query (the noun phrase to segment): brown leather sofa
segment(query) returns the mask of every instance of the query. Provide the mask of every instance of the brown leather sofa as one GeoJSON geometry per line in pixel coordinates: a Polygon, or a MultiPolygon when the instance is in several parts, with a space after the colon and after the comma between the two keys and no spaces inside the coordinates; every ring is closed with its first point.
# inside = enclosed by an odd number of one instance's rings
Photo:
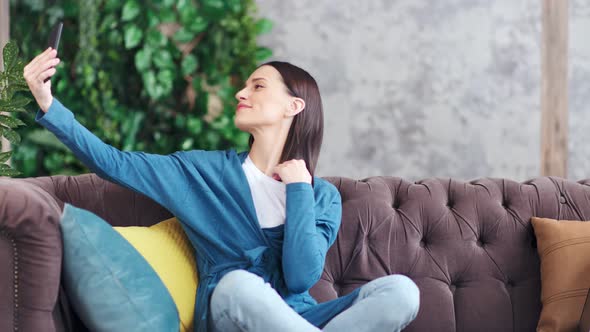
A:
{"type": "MultiPolygon", "coordinates": [[[[576,220],[590,220],[590,179],[576,182],[554,177],[541,177],[522,183],[504,179],[485,178],[467,182],[452,179],[434,178],[411,182],[399,178],[376,176],[361,180],[338,177],[324,177],[340,190],[343,203],[342,225],[336,243],[330,248],[322,278],[310,291],[319,303],[345,294],[377,277],[396,273],[410,276],[421,289],[420,310],[416,320],[404,331],[534,331],[540,314],[540,270],[534,234],[530,221],[531,216],[576,220]]],[[[59,218],[65,202],[92,211],[114,225],[150,225],[170,217],[170,213],[146,197],[104,180],[93,174],[76,176],[60,176],[17,179],[0,178],[0,331],[85,331],[60,284],[62,250],[59,218]]]]}

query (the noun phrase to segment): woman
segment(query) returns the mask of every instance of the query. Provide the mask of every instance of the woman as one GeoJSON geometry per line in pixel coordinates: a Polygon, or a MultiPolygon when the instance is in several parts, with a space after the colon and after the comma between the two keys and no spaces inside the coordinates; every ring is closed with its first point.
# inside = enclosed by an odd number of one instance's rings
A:
{"type": "Polygon", "coordinates": [[[323,270],[327,250],[334,243],[341,221],[341,198],[337,188],[327,181],[314,176],[323,134],[323,111],[318,87],[315,81],[306,71],[285,62],[271,62],[260,66],[250,76],[243,89],[236,94],[237,104],[235,124],[239,129],[250,133],[249,151],[237,152],[233,149],[222,151],[191,150],[164,155],[120,151],[104,143],[75,120],[73,114],[51,95],[49,78],[55,74],[59,60],[55,50],[49,48],[31,61],[24,69],[24,76],[40,108],[35,119],[56,135],[79,159],[100,176],[150,197],[173,213],[180,221],[195,250],[199,279],[195,309],[195,331],[397,331],[402,329],[418,315],[419,291],[415,284],[406,276],[392,275],[373,280],[343,297],[319,304],[309,295],[309,289],[319,280],[323,270]]]}

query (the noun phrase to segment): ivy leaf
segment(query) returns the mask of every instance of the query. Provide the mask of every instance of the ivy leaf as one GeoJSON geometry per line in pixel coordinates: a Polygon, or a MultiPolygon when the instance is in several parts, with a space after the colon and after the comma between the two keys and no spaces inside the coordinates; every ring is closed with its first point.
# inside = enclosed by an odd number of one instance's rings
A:
{"type": "Polygon", "coordinates": [[[140,43],[143,36],[143,31],[139,29],[136,25],[129,25],[125,27],[124,36],[125,44],[125,48],[128,49],[132,48],[136,46],[140,43]]]}
{"type": "Polygon", "coordinates": [[[137,1],[133,0],[127,0],[123,8],[121,20],[124,21],[129,21],[134,19],[140,12],[140,6],[137,1]]]}
{"type": "Polygon", "coordinates": [[[182,27],[173,35],[173,39],[178,42],[183,43],[185,43],[191,41],[194,37],[194,33],[193,33],[184,27],[182,27]]]}
{"type": "Polygon", "coordinates": [[[181,66],[183,76],[186,76],[191,74],[196,70],[198,63],[196,56],[192,54],[188,54],[182,61],[181,66]]]}
{"type": "Polygon", "coordinates": [[[6,152],[0,153],[0,164],[3,164],[8,161],[8,160],[11,156],[12,155],[12,151],[10,151],[6,152]]]}
{"type": "Polygon", "coordinates": [[[160,18],[158,14],[151,10],[148,10],[146,14],[148,25],[149,28],[153,28],[159,24],[160,22],[160,18]]]}
{"type": "Polygon", "coordinates": [[[158,92],[156,87],[157,85],[156,76],[154,72],[150,70],[150,71],[145,72],[143,75],[143,79],[145,87],[146,90],[148,94],[152,99],[156,99],[159,97],[158,92]]]}
{"type": "Polygon", "coordinates": [[[192,148],[194,144],[194,139],[192,138],[186,138],[181,145],[181,148],[184,150],[188,150],[192,148]]]}
{"type": "Polygon", "coordinates": [[[181,12],[185,10],[188,7],[193,5],[191,0],[178,0],[176,3],[176,7],[179,12],[181,12]]]}
{"type": "Polygon", "coordinates": [[[233,13],[239,13],[242,9],[243,8],[242,5],[241,0],[226,0],[226,5],[228,5],[228,6],[233,13]]]}
{"type": "Polygon", "coordinates": [[[273,24],[270,20],[264,18],[259,20],[255,23],[256,29],[256,34],[259,35],[268,33],[272,30],[273,24]]]}
{"type": "Polygon", "coordinates": [[[180,18],[180,22],[181,24],[186,26],[190,24],[198,15],[197,9],[196,9],[192,3],[185,6],[181,9],[179,8],[178,10],[180,18]]]}
{"type": "Polygon", "coordinates": [[[172,70],[166,69],[161,71],[160,71],[157,76],[159,82],[163,84],[165,83],[169,83],[171,84],[175,77],[174,78],[174,73],[172,70]]]}
{"type": "Polygon", "coordinates": [[[159,31],[155,29],[151,29],[147,32],[146,37],[146,43],[152,47],[156,48],[165,46],[167,41],[166,37],[159,31]]]}
{"type": "Polygon", "coordinates": [[[215,19],[217,19],[223,16],[224,12],[224,1],[222,0],[202,0],[201,4],[204,12],[206,16],[211,17],[215,19]]]}
{"type": "Polygon", "coordinates": [[[191,133],[192,134],[197,134],[201,132],[203,127],[201,119],[197,117],[190,116],[188,122],[187,121],[187,126],[191,133]]]}
{"type": "Polygon", "coordinates": [[[175,12],[172,9],[168,8],[162,8],[158,15],[159,15],[160,22],[165,23],[171,22],[175,22],[177,21],[175,12]]]}
{"type": "Polygon", "coordinates": [[[150,67],[151,63],[151,52],[149,48],[144,47],[135,54],[135,65],[139,72],[147,69],[150,67]]]}
{"type": "Polygon", "coordinates": [[[167,68],[175,68],[172,56],[168,50],[162,49],[164,50],[160,50],[156,51],[153,57],[153,61],[154,63],[157,67],[162,69],[167,68]]]}
{"type": "Polygon", "coordinates": [[[160,71],[157,76],[158,85],[161,90],[160,92],[160,96],[167,95],[169,95],[172,90],[174,78],[174,74],[171,70],[167,69],[160,71]]]}
{"type": "Polygon", "coordinates": [[[208,23],[203,17],[199,16],[195,18],[194,18],[190,24],[188,28],[188,30],[189,30],[195,34],[197,34],[203,31],[207,28],[208,24],[208,23]]]}

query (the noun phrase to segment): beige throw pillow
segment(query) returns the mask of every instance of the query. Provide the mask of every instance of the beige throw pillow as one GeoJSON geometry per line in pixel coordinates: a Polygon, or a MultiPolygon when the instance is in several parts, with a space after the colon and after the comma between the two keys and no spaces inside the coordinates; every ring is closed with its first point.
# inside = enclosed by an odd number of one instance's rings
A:
{"type": "Polygon", "coordinates": [[[577,331],[582,310],[590,285],[590,222],[550,219],[533,217],[531,220],[537,240],[537,245],[541,263],[541,280],[542,288],[541,292],[542,310],[537,328],[537,332],[562,331],[577,331]]]}

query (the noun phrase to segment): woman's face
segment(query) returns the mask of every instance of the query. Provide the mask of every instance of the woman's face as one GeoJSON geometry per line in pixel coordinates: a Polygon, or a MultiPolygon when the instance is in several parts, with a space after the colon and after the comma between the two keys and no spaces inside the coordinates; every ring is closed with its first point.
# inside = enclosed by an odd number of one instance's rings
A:
{"type": "Polygon", "coordinates": [[[260,67],[253,72],[247,80],[244,88],[234,95],[238,101],[234,120],[236,127],[244,131],[252,133],[252,129],[264,127],[280,125],[285,118],[290,104],[294,98],[288,94],[286,87],[283,82],[279,72],[272,66],[265,65],[260,67]]]}

